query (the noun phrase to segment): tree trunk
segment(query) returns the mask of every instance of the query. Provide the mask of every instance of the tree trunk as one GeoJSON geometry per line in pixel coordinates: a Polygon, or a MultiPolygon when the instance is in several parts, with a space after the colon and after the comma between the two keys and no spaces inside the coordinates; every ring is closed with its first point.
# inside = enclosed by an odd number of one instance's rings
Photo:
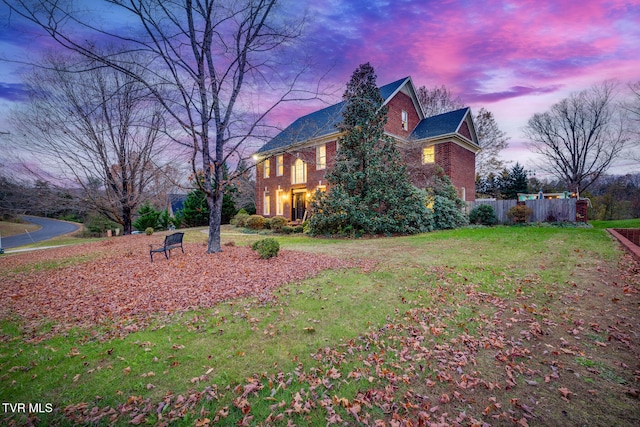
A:
{"type": "Polygon", "coordinates": [[[222,192],[217,190],[212,191],[213,195],[207,195],[207,200],[210,208],[209,227],[209,233],[207,253],[216,253],[222,251],[221,246],[220,232],[221,230],[222,197],[222,192]]]}
{"type": "Polygon", "coordinates": [[[132,217],[131,208],[127,206],[125,206],[122,210],[123,231],[123,235],[128,235],[132,233],[132,217]]]}

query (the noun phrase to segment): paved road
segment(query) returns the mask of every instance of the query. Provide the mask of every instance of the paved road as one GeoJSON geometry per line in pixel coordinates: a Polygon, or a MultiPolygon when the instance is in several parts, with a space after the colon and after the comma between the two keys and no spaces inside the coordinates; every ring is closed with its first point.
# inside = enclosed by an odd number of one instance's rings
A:
{"type": "Polygon", "coordinates": [[[46,218],[30,216],[22,216],[22,220],[42,226],[40,229],[32,232],[6,237],[2,237],[1,245],[3,249],[14,248],[32,243],[47,240],[62,235],[73,232],[79,229],[79,225],[62,221],[46,218]]]}

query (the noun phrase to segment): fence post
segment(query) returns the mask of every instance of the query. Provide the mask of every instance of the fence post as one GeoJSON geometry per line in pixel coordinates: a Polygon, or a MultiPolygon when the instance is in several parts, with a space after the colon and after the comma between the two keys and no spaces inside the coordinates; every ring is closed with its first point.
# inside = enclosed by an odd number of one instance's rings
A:
{"type": "Polygon", "coordinates": [[[576,200],[576,219],[575,217],[576,222],[582,222],[586,223],[587,222],[588,200],[584,199],[580,199],[576,200]]]}

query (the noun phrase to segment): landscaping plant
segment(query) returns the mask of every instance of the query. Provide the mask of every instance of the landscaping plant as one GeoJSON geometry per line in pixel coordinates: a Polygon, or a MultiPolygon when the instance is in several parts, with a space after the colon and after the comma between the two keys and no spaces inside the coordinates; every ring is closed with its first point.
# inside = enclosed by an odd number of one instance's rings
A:
{"type": "Polygon", "coordinates": [[[253,243],[252,248],[254,250],[259,254],[261,258],[266,259],[271,258],[277,256],[280,248],[278,241],[273,238],[264,238],[266,239],[259,240],[253,243]]]}

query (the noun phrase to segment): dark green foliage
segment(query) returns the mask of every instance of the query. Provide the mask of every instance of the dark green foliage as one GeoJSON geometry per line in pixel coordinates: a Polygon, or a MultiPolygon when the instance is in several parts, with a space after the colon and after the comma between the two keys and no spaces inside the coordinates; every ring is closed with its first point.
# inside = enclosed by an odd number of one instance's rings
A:
{"type": "Polygon", "coordinates": [[[266,222],[264,217],[260,215],[254,214],[255,215],[250,215],[246,220],[244,225],[248,228],[257,230],[265,228],[265,222],[266,222]]]}
{"type": "Polygon", "coordinates": [[[528,188],[528,182],[527,173],[519,163],[516,163],[508,172],[502,182],[502,194],[505,199],[517,199],[517,193],[526,193],[528,188]]]}
{"type": "Polygon", "coordinates": [[[309,230],[311,234],[351,235],[358,236],[365,234],[411,234],[430,230],[429,213],[420,192],[410,183],[406,169],[394,141],[384,134],[387,110],[376,84],[376,76],[372,67],[368,63],[360,66],[354,73],[343,96],[346,103],[343,113],[343,120],[338,126],[343,135],[339,140],[335,166],[327,172],[326,178],[329,184],[329,193],[317,193],[312,203],[309,230]]]}
{"type": "Polygon", "coordinates": [[[469,223],[474,224],[487,225],[491,226],[497,224],[497,218],[494,211],[493,207],[490,205],[479,205],[472,209],[469,215],[469,223]]]}
{"type": "Polygon", "coordinates": [[[261,258],[266,259],[277,256],[280,248],[278,241],[272,238],[267,238],[260,240],[253,243],[252,248],[253,250],[257,251],[261,258]]]}
{"type": "Polygon", "coordinates": [[[288,221],[285,217],[280,216],[276,216],[269,219],[269,228],[277,232],[281,231],[283,227],[287,225],[288,221]]]}
{"type": "Polygon", "coordinates": [[[158,225],[160,214],[147,200],[143,205],[138,212],[138,218],[133,222],[133,226],[138,230],[144,230],[150,227],[156,229],[158,225]]]}
{"type": "Polygon", "coordinates": [[[467,219],[454,200],[443,196],[437,195],[434,199],[433,211],[434,229],[439,230],[458,228],[467,225],[467,219]]]}
{"type": "Polygon", "coordinates": [[[165,230],[169,229],[172,224],[171,218],[168,212],[168,210],[164,209],[166,210],[161,211],[158,220],[157,225],[158,223],[158,230],[165,230]]]}
{"type": "Polygon", "coordinates": [[[97,215],[91,215],[93,216],[88,216],[84,223],[84,226],[86,230],[83,234],[83,236],[92,237],[99,237],[104,235],[107,230],[113,230],[120,227],[120,225],[101,216],[97,215]]]}
{"type": "Polygon", "coordinates": [[[237,212],[232,194],[234,189],[232,189],[225,192],[223,196],[222,211],[222,224],[229,224],[231,220],[237,212]]]}
{"type": "Polygon", "coordinates": [[[204,226],[209,224],[209,219],[210,211],[206,199],[206,195],[202,190],[196,189],[189,192],[183,205],[183,209],[181,211],[183,218],[183,223],[188,227],[204,226]]]}
{"type": "Polygon", "coordinates": [[[432,206],[433,216],[433,228],[439,230],[457,228],[468,224],[466,216],[463,212],[466,204],[463,200],[459,198],[456,190],[448,176],[446,176],[441,168],[437,168],[436,172],[428,179],[427,198],[432,206]]]}

